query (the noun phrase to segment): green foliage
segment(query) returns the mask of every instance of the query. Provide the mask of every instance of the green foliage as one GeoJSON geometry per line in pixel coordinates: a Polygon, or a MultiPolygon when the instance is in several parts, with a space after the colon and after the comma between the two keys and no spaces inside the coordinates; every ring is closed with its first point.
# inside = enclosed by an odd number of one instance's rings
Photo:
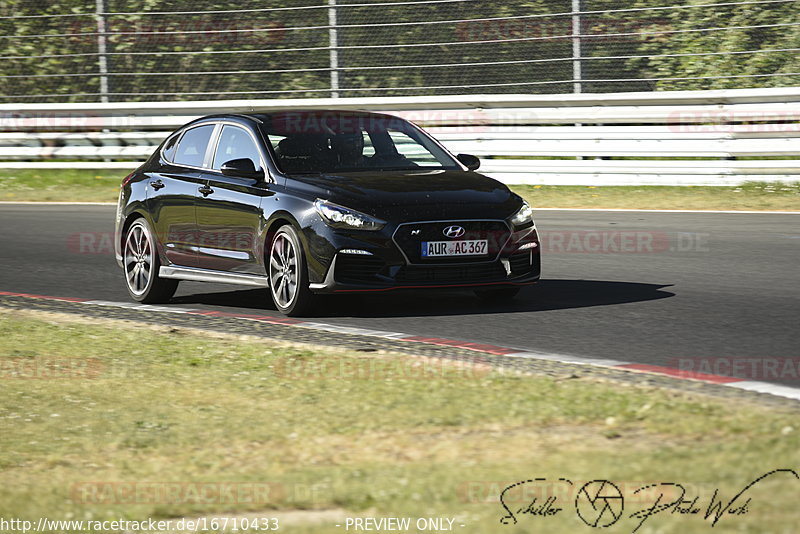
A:
{"type": "MultiPolygon", "coordinates": [[[[243,1],[234,5],[212,1],[107,0],[107,54],[111,100],[156,100],[272,97],[322,97],[331,95],[329,12],[326,1],[297,0],[243,1]],[[278,10],[233,13],[157,14],[153,12],[266,9],[278,10]]],[[[510,0],[500,3],[477,1],[366,6],[355,0],[338,0],[338,61],[341,96],[380,96],[469,93],[567,93],[573,91],[573,52],[571,3],[553,0],[510,0]],[[420,22],[457,21],[438,24],[408,24],[420,22]]],[[[664,0],[583,0],[581,60],[583,92],[598,92],[786,86],[798,83],[800,58],[796,51],[767,52],[800,48],[800,26],[796,22],[797,7],[793,2],[671,9],[629,10],[664,6],[664,0]]],[[[3,0],[0,9],[0,23],[0,93],[13,97],[6,101],[98,101],[101,90],[95,3],[88,0],[67,0],[50,3],[39,0],[3,0]],[[67,17],[30,17],[30,15],[82,15],[67,17]],[[48,97],[36,95],[77,95],[48,97]]],[[[670,7],[703,5],[699,0],[686,0],[670,7]]]]}
{"type": "MultiPolygon", "coordinates": [[[[646,57],[629,60],[628,65],[650,78],[696,78],[684,80],[665,80],[657,82],[655,88],[662,90],[726,89],[748,87],[780,87],[797,84],[800,71],[800,57],[797,52],[800,47],[800,25],[790,25],[797,23],[797,4],[791,3],[766,3],[762,5],[741,5],[704,9],[687,9],[675,10],[663,14],[668,21],[664,29],[683,32],[664,35],[644,42],[639,52],[646,57]],[[768,50],[796,49],[794,51],[772,52],[768,50]],[[685,54],[713,53],[718,55],[687,55],[685,54]],[[714,28],[727,28],[723,30],[695,31],[714,28]],[[654,57],[658,55],[679,55],[675,57],[654,57]],[[763,26],[758,28],[740,28],[745,26],[763,26]],[[781,76],[765,76],[772,74],[784,74],[781,76]]],[[[661,0],[638,0],[635,5],[639,7],[661,3],[661,0]]]]}

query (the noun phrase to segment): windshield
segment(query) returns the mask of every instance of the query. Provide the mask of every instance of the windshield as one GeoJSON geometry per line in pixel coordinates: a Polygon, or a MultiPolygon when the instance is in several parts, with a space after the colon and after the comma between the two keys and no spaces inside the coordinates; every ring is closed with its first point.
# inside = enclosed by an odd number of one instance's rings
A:
{"type": "Polygon", "coordinates": [[[405,120],[395,117],[374,114],[338,112],[283,112],[270,115],[264,127],[279,169],[288,174],[353,172],[383,170],[421,170],[462,169],[455,160],[417,128],[405,120]]]}

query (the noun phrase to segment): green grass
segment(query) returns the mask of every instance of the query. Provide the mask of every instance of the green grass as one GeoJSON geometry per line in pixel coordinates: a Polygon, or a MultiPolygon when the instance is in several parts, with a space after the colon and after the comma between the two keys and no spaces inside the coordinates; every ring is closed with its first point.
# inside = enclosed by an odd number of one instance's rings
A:
{"type": "MultiPolygon", "coordinates": [[[[512,189],[527,199],[536,207],[591,208],[749,210],[781,210],[800,211],[800,181],[789,184],[777,183],[749,182],[737,187],[683,187],[649,186],[590,187],[582,186],[512,186],[512,189]]],[[[127,173],[122,171],[52,170],[2,170],[0,174],[0,201],[70,201],[113,202],[117,200],[119,184],[127,173]]]]}
{"type": "Polygon", "coordinates": [[[732,187],[660,186],[607,186],[603,187],[581,186],[511,186],[513,190],[525,198],[535,207],[584,208],[721,210],[757,210],[800,211],[800,182],[790,183],[748,182],[739,186],[732,187]]]}
{"type": "Polygon", "coordinates": [[[120,183],[129,171],[122,170],[36,169],[15,169],[11,170],[0,170],[0,201],[53,201],[114,202],[118,199],[120,183]]]}
{"type": "MultiPolygon", "coordinates": [[[[771,410],[745,403],[581,379],[554,379],[445,367],[438,375],[417,379],[402,371],[421,360],[390,354],[365,354],[132,324],[2,310],[0,322],[0,518],[127,519],[197,517],[207,515],[342,509],[349,515],[457,517],[464,533],[525,532],[572,533],[586,528],[575,516],[574,505],[562,499],[565,512],[554,518],[521,517],[519,525],[500,528],[499,492],[509,483],[534,477],[565,478],[581,482],[602,478],[616,481],[629,492],[648,481],[677,481],[703,492],[699,501],[706,502],[717,486],[729,499],[755,477],[777,467],[800,468],[800,446],[796,412],[771,410]],[[261,484],[273,489],[265,502],[196,503],[192,502],[86,503],[74,495],[88,483],[188,484],[261,484]],[[70,377],[11,377],[13,370],[28,361],[75,369],[70,377]],[[296,369],[316,370],[321,363],[331,364],[338,379],[299,379],[296,369]],[[383,370],[371,378],[351,379],[353,368],[383,370]]],[[[714,532],[782,532],[796,521],[797,482],[783,477],[772,478],[753,490],[749,515],[721,520],[714,532]]],[[[639,532],[705,532],[701,518],[666,513],[651,519],[639,532]]],[[[287,532],[342,532],[329,522],[316,525],[284,523],[287,532]]],[[[636,523],[628,518],[607,532],[631,532],[636,523]]]]}

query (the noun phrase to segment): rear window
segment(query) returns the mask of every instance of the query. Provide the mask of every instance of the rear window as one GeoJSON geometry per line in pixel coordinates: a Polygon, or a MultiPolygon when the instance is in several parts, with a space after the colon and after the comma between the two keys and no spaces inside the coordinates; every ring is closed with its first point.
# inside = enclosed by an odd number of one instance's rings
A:
{"type": "Polygon", "coordinates": [[[175,135],[168,139],[164,146],[162,153],[164,158],[168,161],[172,161],[176,150],[177,144],[177,140],[179,139],[179,135],[175,135]]]}
{"type": "Polygon", "coordinates": [[[198,167],[202,167],[207,146],[215,127],[214,125],[206,125],[187,130],[178,143],[176,154],[173,161],[177,164],[198,167]]]}

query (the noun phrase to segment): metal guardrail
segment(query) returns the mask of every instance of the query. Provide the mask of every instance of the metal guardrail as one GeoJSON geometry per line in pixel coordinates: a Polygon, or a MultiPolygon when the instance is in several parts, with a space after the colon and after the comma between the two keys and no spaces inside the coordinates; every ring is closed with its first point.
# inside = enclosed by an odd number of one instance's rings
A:
{"type": "Polygon", "coordinates": [[[507,183],[595,185],[728,185],[750,180],[799,181],[800,173],[800,87],[770,89],[555,95],[486,95],[377,98],[85,104],[0,104],[0,161],[0,168],[131,168],[149,155],[170,130],[196,117],[221,112],[279,111],[288,109],[375,110],[399,115],[427,128],[453,152],[482,156],[484,172],[507,183]],[[53,159],[76,159],[80,162],[58,162],[53,159]],[[740,158],[763,158],[756,162],[740,158]]]}

